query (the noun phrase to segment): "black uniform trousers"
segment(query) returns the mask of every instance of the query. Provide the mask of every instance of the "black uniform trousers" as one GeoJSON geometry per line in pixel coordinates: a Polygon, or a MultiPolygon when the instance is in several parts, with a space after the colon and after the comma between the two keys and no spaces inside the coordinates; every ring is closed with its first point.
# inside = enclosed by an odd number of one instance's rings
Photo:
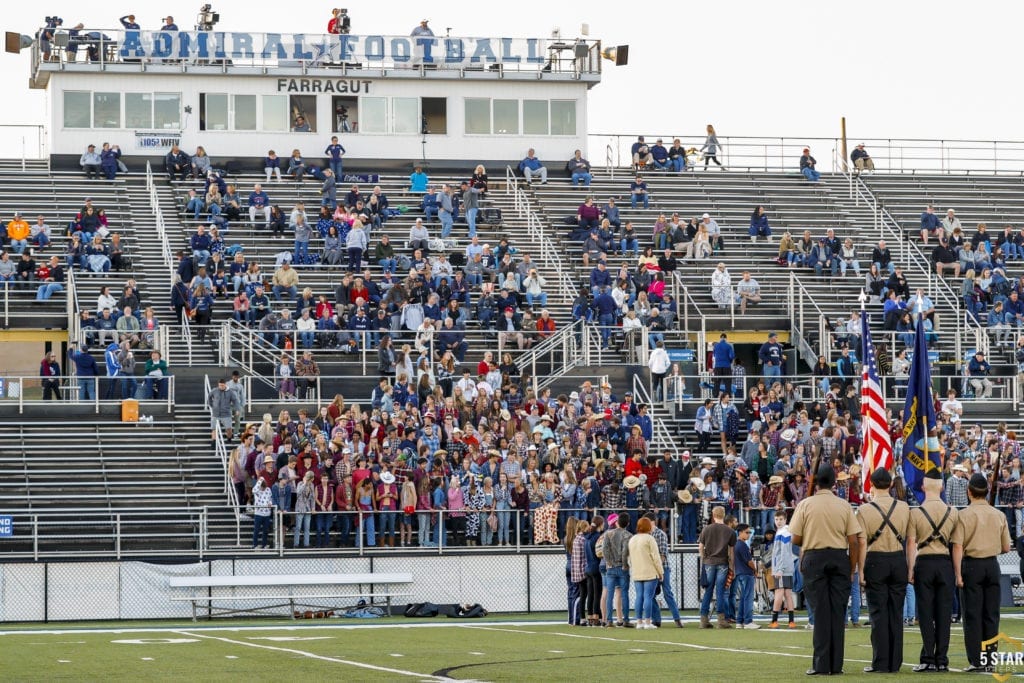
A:
{"type": "Polygon", "coordinates": [[[816,672],[833,674],[842,672],[845,642],[845,615],[851,591],[851,571],[848,552],[844,549],[804,550],[801,568],[803,577],[805,597],[814,611],[815,619],[813,634],[813,668],[816,672]]]}
{"type": "MultiPolygon", "coordinates": [[[[981,642],[995,637],[999,633],[1000,579],[1001,571],[996,557],[980,559],[964,556],[962,564],[963,585],[961,602],[963,617],[964,639],[967,657],[971,665],[981,666],[981,642]]],[[[986,649],[990,652],[995,652],[998,647],[994,644],[986,649]]]]}
{"type": "Polygon", "coordinates": [[[869,552],[865,559],[864,576],[869,612],[871,622],[872,666],[876,671],[889,672],[898,672],[902,666],[903,652],[903,611],[908,581],[906,558],[903,551],[887,552],[869,552]]]}
{"type": "Polygon", "coordinates": [[[955,585],[955,578],[951,557],[947,554],[942,555],[918,555],[914,570],[916,610],[920,624],[922,643],[920,663],[949,667],[948,653],[953,596],[955,585]]]}

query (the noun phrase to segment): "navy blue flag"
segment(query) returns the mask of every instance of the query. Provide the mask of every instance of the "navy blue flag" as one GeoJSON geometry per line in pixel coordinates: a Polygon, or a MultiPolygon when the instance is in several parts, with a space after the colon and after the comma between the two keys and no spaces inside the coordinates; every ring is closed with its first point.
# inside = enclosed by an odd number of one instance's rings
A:
{"type": "Polygon", "coordinates": [[[904,479],[908,488],[913,491],[919,502],[923,502],[924,494],[922,487],[925,471],[936,468],[941,469],[941,458],[937,437],[931,435],[936,426],[936,417],[932,393],[928,352],[922,316],[917,319],[912,362],[904,409],[903,446],[902,451],[904,479]]]}

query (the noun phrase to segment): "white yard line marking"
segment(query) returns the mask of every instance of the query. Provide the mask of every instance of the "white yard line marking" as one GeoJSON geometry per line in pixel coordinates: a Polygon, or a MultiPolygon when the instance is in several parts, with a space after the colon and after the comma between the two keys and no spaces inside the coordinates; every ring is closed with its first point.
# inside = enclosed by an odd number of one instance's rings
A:
{"type": "Polygon", "coordinates": [[[397,653],[391,653],[390,656],[393,657],[399,658],[404,656],[403,654],[397,653]]]}
{"type": "Polygon", "coordinates": [[[154,661],[154,658],[148,657],[144,657],[143,656],[142,661],[154,661]]]}
{"type": "Polygon", "coordinates": [[[60,663],[71,663],[70,660],[57,660],[59,664],[60,663]]]}
{"type": "Polygon", "coordinates": [[[262,640],[280,642],[303,641],[310,641],[334,639],[330,636],[312,636],[308,637],[296,636],[280,636],[276,637],[272,636],[264,636],[262,637],[248,637],[247,640],[262,640]]]}
{"type": "Polygon", "coordinates": [[[425,680],[438,681],[449,681],[454,679],[392,668],[372,665],[366,663],[326,656],[288,648],[261,644],[185,631],[174,631],[181,635],[189,636],[219,641],[227,643],[249,647],[293,654],[313,659],[352,666],[375,671],[414,677],[425,680]]]}
{"type": "MultiPolygon", "coordinates": [[[[438,622],[390,623],[374,624],[364,623],[342,624],[324,624],[293,626],[287,622],[279,625],[241,626],[209,626],[151,627],[60,629],[25,629],[0,631],[0,636],[33,635],[57,635],[112,634],[177,633],[182,627],[192,632],[277,632],[319,630],[409,629],[428,628],[463,628],[463,623],[438,622]]],[[[541,626],[565,626],[561,621],[527,620],[519,621],[483,621],[480,625],[499,625],[532,627],[541,626]]]]}
{"type": "MultiPolygon", "coordinates": [[[[466,625],[462,624],[463,628],[493,631],[550,636],[554,635],[572,638],[634,644],[646,644],[669,645],[707,651],[716,651],[743,654],[774,655],[778,656],[807,659],[813,657],[809,654],[784,653],[776,651],[764,651],[700,645],[692,643],[643,639],[635,640],[622,639],[604,636],[591,636],[580,634],[557,632],[542,632],[481,626],[466,625]]],[[[846,662],[871,663],[871,660],[855,659],[846,658],[846,662]]],[[[904,667],[914,667],[912,663],[903,663],[904,667]]]]}
{"type": "Polygon", "coordinates": [[[227,659],[238,659],[238,656],[228,655],[224,657],[227,659]]]}

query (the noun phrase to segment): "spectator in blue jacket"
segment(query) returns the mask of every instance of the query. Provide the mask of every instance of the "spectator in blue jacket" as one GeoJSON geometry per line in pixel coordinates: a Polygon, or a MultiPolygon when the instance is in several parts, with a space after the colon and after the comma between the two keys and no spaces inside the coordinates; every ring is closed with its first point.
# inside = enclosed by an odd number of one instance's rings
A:
{"type": "Polygon", "coordinates": [[[88,346],[84,345],[79,349],[73,344],[69,354],[69,361],[74,364],[79,388],[79,397],[81,401],[96,399],[96,377],[98,373],[96,361],[89,352],[88,346]]]}
{"type": "Polygon", "coordinates": [[[590,290],[594,292],[601,292],[611,286],[611,274],[608,270],[604,261],[598,261],[597,266],[590,272],[590,290]]]}
{"type": "Polygon", "coordinates": [[[929,204],[921,215],[920,220],[920,235],[923,243],[927,245],[928,241],[929,235],[937,235],[942,229],[940,218],[935,214],[933,205],[929,204]]]}
{"type": "Polygon", "coordinates": [[[766,382],[770,382],[770,378],[781,376],[781,371],[787,358],[783,351],[782,345],[778,342],[777,333],[773,331],[769,333],[768,339],[760,348],[758,352],[759,359],[763,365],[766,382]]]}
{"type": "Polygon", "coordinates": [[[727,341],[727,336],[724,332],[720,337],[720,340],[713,345],[713,375],[719,378],[716,382],[714,390],[720,393],[728,391],[730,383],[728,379],[731,374],[731,370],[735,355],[734,347],[727,341]]]}
{"type": "Polygon", "coordinates": [[[768,242],[772,242],[772,234],[764,207],[759,205],[754,210],[751,216],[749,230],[749,235],[752,242],[756,242],[758,236],[764,237],[768,242]]]}
{"type": "Polygon", "coordinates": [[[434,187],[431,186],[426,189],[421,202],[421,208],[424,214],[424,220],[427,222],[432,222],[439,212],[439,207],[437,197],[437,193],[434,187]]]}
{"type": "Polygon", "coordinates": [[[616,323],[616,313],[619,308],[606,287],[600,293],[595,296],[593,306],[599,324],[601,328],[602,348],[607,350],[609,341],[613,328],[616,323]]]}
{"type": "Polygon", "coordinates": [[[800,171],[809,182],[820,182],[820,173],[816,169],[816,159],[810,153],[809,148],[804,148],[802,156],[800,158],[800,171]]]}
{"type": "Polygon", "coordinates": [[[421,194],[427,192],[429,181],[427,174],[423,172],[422,166],[418,165],[414,167],[414,171],[410,176],[410,192],[421,194]]]}
{"type": "Polygon", "coordinates": [[[264,171],[266,175],[266,181],[270,182],[272,175],[276,176],[278,183],[281,179],[281,162],[275,151],[271,149],[268,152],[264,160],[264,171]]]}
{"type": "Polygon", "coordinates": [[[672,170],[672,165],[669,159],[669,155],[668,150],[664,147],[663,140],[659,138],[651,149],[650,152],[653,164],[658,170],[672,170]]]}
{"type": "Polygon", "coordinates": [[[254,187],[248,198],[249,213],[250,221],[255,227],[256,216],[259,212],[263,215],[266,227],[269,227],[271,216],[271,209],[270,200],[268,194],[263,191],[261,184],[257,183],[254,187]]]}
{"type": "Polygon", "coordinates": [[[115,180],[118,169],[118,161],[121,156],[121,152],[118,145],[112,146],[108,143],[104,141],[100,155],[101,159],[101,168],[107,180],[115,180]]]}
{"type": "Polygon", "coordinates": [[[110,400],[116,397],[116,389],[120,384],[120,374],[122,367],[118,357],[120,350],[120,345],[115,341],[109,344],[106,349],[104,354],[108,384],[105,399],[110,400]]]}
{"type": "Polygon", "coordinates": [[[631,208],[636,209],[638,203],[642,202],[644,210],[649,208],[649,200],[647,183],[643,180],[641,176],[637,174],[635,181],[631,182],[630,186],[631,202],[631,208]]]}
{"type": "Polygon", "coordinates": [[[566,167],[571,177],[572,184],[575,187],[582,183],[584,187],[589,187],[592,181],[591,166],[588,160],[582,157],[581,151],[577,149],[574,153],[574,157],[568,161],[566,167]]]}
{"type": "Polygon", "coordinates": [[[165,157],[164,163],[169,179],[173,180],[177,177],[180,180],[185,180],[191,169],[191,160],[189,156],[179,148],[178,144],[174,144],[171,149],[165,157]]]}
{"type": "Polygon", "coordinates": [[[528,184],[532,184],[533,176],[538,174],[541,180],[541,184],[547,184],[547,170],[535,155],[535,150],[531,148],[527,151],[527,155],[520,163],[518,168],[525,178],[528,184]]]}
{"type": "Polygon", "coordinates": [[[602,210],[603,218],[607,220],[610,226],[614,227],[617,230],[621,228],[621,223],[620,212],[617,206],[616,206],[614,198],[609,198],[608,203],[602,210]]]}
{"type": "Polygon", "coordinates": [[[342,157],[346,152],[345,148],[339,144],[338,136],[332,136],[331,140],[331,144],[327,146],[324,153],[328,160],[329,167],[335,178],[341,180],[343,177],[343,166],[342,157]]]}

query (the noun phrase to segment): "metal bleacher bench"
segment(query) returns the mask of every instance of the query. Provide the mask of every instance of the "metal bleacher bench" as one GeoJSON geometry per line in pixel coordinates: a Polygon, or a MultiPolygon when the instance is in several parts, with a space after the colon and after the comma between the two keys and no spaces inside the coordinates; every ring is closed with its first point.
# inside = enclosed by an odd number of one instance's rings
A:
{"type": "Polygon", "coordinates": [[[413,581],[412,573],[368,573],[364,574],[315,574],[175,577],[169,579],[169,587],[191,589],[191,595],[171,598],[172,601],[191,601],[194,622],[201,603],[205,604],[206,618],[244,613],[254,614],[283,607],[289,607],[289,615],[294,618],[296,607],[319,606],[301,602],[307,600],[323,601],[350,598],[365,598],[370,605],[380,599],[384,600],[390,614],[391,598],[412,595],[408,592],[395,592],[393,587],[408,585],[413,581]],[[280,601],[258,607],[239,608],[235,607],[215,607],[214,602],[242,602],[280,601]],[[245,589],[252,595],[211,595],[212,589],[245,589]],[[333,590],[319,594],[309,594],[308,586],[321,586],[329,588],[352,587],[351,591],[333,590]]]}

